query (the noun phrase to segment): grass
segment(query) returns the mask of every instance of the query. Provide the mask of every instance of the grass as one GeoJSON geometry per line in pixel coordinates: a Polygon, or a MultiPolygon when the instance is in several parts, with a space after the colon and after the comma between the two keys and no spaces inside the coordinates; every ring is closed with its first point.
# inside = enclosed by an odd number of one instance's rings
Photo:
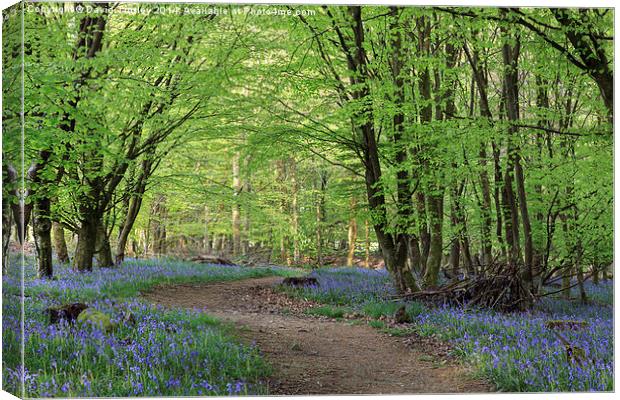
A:
{"type": "Polygon", "coordinates": [[[308,309],[304,312],[309,315],[320,316],[324,316],[329,318],[338,319],[343,318],[345,314],[350,313],[352,308],[344,307],[337,307],[326,305],[308,309]]]}
{"type": "Polygon", "coordinates": [[[3,277],[3,375],[4,389],[15,394],[30,397],[100,397],[216,395],[242,395],[267,394],[263,380],[271,371],[255,348],[241,345],[234,339],[232,329],[199,310],[168,310],[140,300],[137,295],[160,284],[192,282],[203,283],[275,275],[288,276],[295,273],[285,268],[251,268],[205,265],[167,260],[136,261],[131,259],[118,268],[76,274],[65,266],[56,266],[56,280],[36,280],[31,262],[25,269],[25,314],[23,335],[25,340],[25,394],[21,390],[21,336],[19,290],[19,272],[3,277]],[[95,326],[61,324],[49,325],[45,308],[74,301],[86,302],[90,307],[106,313],[118,326],[108,334],[95,326]],[[128,312],[134,316],[135,324],[121,322],[128,312]]]}
{"type": "MultiPolygon", "coordinates": [[[[587,290],[593,302],[587,305],[554,297],[545,298],[532,310],[520,313],[504,314],[486,310],[466,309],[455,307],[439,307],[429,308],[414,302],[405,304],[407,312],[414,322],[413,330],[422,336],[433,336],[453,344],[456,355],[476,368],[476,374],[492,381],[498,390],[515,392],[566,391],[613,391],[613,282],[607,282],[595,285],[588,281],[587,290]],[[575,320],[587,322],[587,328],[561,332],[571,344],[582,349],[588,361],[582,364],[568,360],[564,345],[544,323],[550,320],[575,320]]],[[[286,289],[290,295],[308,298],[320,303],[341,307],[350,307],[354,311],[371,317],[370,325],[392,335],[406,335],[412,332],[409,328],[388,328],[379,318],[393,315],[402,303],[392,301],[394,289],[386,271],[371,271],[354,268],[326,268],[312,273],[319,281],[319,286],[299,289],[286,289]]]]}

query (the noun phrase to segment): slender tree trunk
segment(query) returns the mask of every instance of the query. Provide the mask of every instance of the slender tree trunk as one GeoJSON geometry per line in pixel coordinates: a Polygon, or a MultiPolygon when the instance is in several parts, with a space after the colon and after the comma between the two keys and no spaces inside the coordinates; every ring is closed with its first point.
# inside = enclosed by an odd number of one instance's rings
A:
{"type": "Polygon", "coordinates": [[[504,209],[502,206],[503,186],[504,184],[502,176],[500,157],[500,150],[498,145],[493,140],[492,142],[494,169],[494,201],[496,220],[496,235],[502,256],[505,261],[508,257],[507,254],[506,243],[504,242],[503,229],[503,219],[504,209]]]}
{"type": "Polygon", "coordinates": [[[142,205],[143,197],[146,191],[147,181],[154,169],[150,153],[142,162],[139,176],[135,187],[135,191],[129,198],[125,216],[119,233],[116,254],[115,264],[120,265],[123,261],[125,257],[125,252],[128,238],[132,230],[142,205]]]}
{"type": "MultiPolygon", "coordinates": [[[[504,180],[504,198],[506,233],[506,237],[510,252],[510,265],[515,266],[520,264],[521,255],[517,205],[517,200],[514,192],[513,183],[516,166],[518,162],[518,149],[515,145],[517,129],[514,124],[518,122],[519,117],[518,104],[518,60],[520,49],[519,39],[508,34],[507,28],[503,27],[502,32],[504,39],[502,50],[504,68],[503,85],[503,100],[507,119],[509,123],[507,145],[507,163],[504,180]],[[509,42],[514,41],[514,45],[509,42]]],[[[531,280],[527,280],[527,276],[523,276],[524,280],[529,284],[531,280]]]]}
{"type": "Polygon", "coordinates": [[[573,267],[571,266],[566,266],[562,271],[562,297],[566,299],[570,299],[571,293],[571,280],[573,267]]]}
{"type": "Polygon", "coordinates": [[[439,274],[443,252],[443,236],[442,232],[443,220],[443,193],[427,197],[429,201],[428,205],[431,230],[431,241],[429,257],[425,274],[424,284],[428,287],[434,287],[438,285],[439,274]]]}
{"type": "MultiPolygon", "coordinates": [[[[250,216],[251,212],[250,205],[246,203],[246,207],[244,208],[243,227],[242,252],[243,255],[248,255],[250,250],[251,221],[250,216]]],[[[243,184],[246,194],[250,194],[252,191],[252,186],[250,181],[246,174],[243,184]]],[[[246,168],[246,171],[250,172],[249,171],[247,159],[245,164],[246,168]]]]}
{"type": "Polygon", "coordinates": [[[450,249],[449,264],[453,275],[458,277],[460,264],[460,255],[461,251],[460,247],[461,237],[461,229],[458,205],[460,193],[455,181],[451,191],[451,202],[450,219],[452,230],[451,247],[450,249]]]}
{"type": "MultiPolygon", "coordinates": [[[[6,275],[8,271],[9,259],[9,246],[13,223],[13,218],[12,211],[10,206],[8,197],[4,196],[2,200],[2,238],[3,242],[2,253],[2,274],[6,275]]],[[[6,183],[3,184],[6,186],[6,183]]]]}
{"type": "Polygon", "coordinates": [[[220,235],[215,235],[213,243],[213,250],[218,254],[220,254],[222,250],[222,236],[220,235]]]}
{"type": "Polygon", "coordinates": [[[427,224],[426,197],[420,190],[416,194],[416,204],[415,202],[417,213],[419,238],[420,252],[420,273],[423,274],[425,273],[429,255],[431,243],[431,235],[427,224]]]}
{"type": "MultiPolygon", "coordinates": [[[[518,69],[518,62],[520,50],[520,46],[519,37],[509,39],[517,40],[514,45],[507,43],[504,44],[502,53],[504,62],[504,79],[506,114],[510,124],[508,131],[510,136],[508,149],[509,153],[508,157],[512,161],[518,196],[518,203],[523,227],[524,245],[524,264],[522,268],[521,274],[525,282],[534,290],[532,266],[533,262],[533,253],[532,234],[526,194],[524,173],[521,165],[520,146],[518,145],[518,129],[516,125],[520,119],[519,110],[518,69]],[[510,143],[516,141],[516,146],[510,143]]],[[[513,217],[512,224],[518,223],[515,219],[514,198],[509,200],[511,203],[511,212],[513,217]]],[[[515,234],[515,244],[518,243],[518,236],[515,234]]]]}
{"type": "Polygon", "coordinates": [[[232,163],[233,194],[234,198],[232,208],[232,221],[233,243],[233,255],[238,256],[241,252],[241,230],[240,207],[239,198],[242,189],[240,173],[240,153],[236,152],[233,156],[232,163]]]}
{"type": "Polygon", "coordinates": [[[209,232],[209,209],[208,205],[205,204],[204,209],[204,222],[203,245],[203,252],[209,255],[212,251],[211,242],[209,232]]]}
{"type": "MultiPolygon", "coordinates": [[[[354,257],[357,238],[357,223],[355,214],[353,214],[350,219],[348,229],[348,245],[347,266],[352,266],[354,257]]],[[[350,206],[352,211],[350,212],[355,213],[356,205],[356,201],[355,197],[352,197],[350,206]]]]}
{"type": "MultiPolygon", "coordinates": [[[[571,280],[573,272],[574,266],[571,264],[567,264],[562,270],[562,297],[566,299],[570,299],[571,293],[571,280]]],[[[573,249],[572,243],[573,239],[572,240],[568,221],[568,217],[566,214],[562,213],[560,217],[562,228],[564,235],[564,239],[567,243],[567,247],[570,249],[573,249]]]]}
{"type": "Polygon", "coordinates": [[[160,256],[166,254],[166,239],[167,235],[166,226],[166,219],[167,215],[166,206],[166,196],[162,195],[159,195],[154,202],[151,208],[151,216],[150,221],[151,233],[153,241],[153,251],[155,255],[160,256]]]}
{"type": "Polygon", "coordinates": [[[127,209],[127,213],[122,224],[118,239],[117,247],[115,264],[120,265],[124,260],[125,256],[125,252],[129,235],[132,229],[140,209],[142,201],[142,195],[134,197],[130,200],[129,205],[127,209]]]}
{"type": "Polygon", "coordinates": [[[491,212],[491,203],[490,186],[487,168],[487,159],[486,146],[485,142],[480,144],[479,159],[479,164],[481,169],[480,178],[482,189],[482,201],[481,214],[482,224],[481,226],[482,234],[481,242],[482,246],[482,264],[486,267],[490,265],[492,261],[491,228],[492,223],[491,212]]]}
{"type": "Polygon", "coordinates": [[[280,241],[280,257],[282,261],[283,262],[287,264],[285,265],[291,266],[292,264],[292,259],[289,255],[288,248],[288,242],[287,237],[283,236],[281,236],[280,241]]]}
{"type": "Polygon", "coordinates": [[[587,293],[584,284],[585,280],[584,277],[582,261],[583,251],[581,237],[577,237],[576,252],[576,261],[575,265],[576,273],[580,296],[580,300],[582,304],[587,304],[588,300],[587,293]]]}
{"type": "Polygon", "coordinates": [[[50,219],[50,202],[49,198],[45,197],[36,201],[34,209],[33,229],[38,261],[38,265],[37,274],[39,278],[51,278],[53,275],[52,252],[52,245],[51,234],[52,222],[50,219]]]}
{"type": "Polygon", "coordinates": [[[365,222],[365,261],[364,263],[366,268],[370,268],[370,232],[368,219],[366,219],[365,222]]]}
{"type": "Polygon", "coordinates": [[[318,173],[318,178],[316,206],[316,238],[317,260],[317,266],[322,266],[323,262],[323,225],[325,217],[325,192],[328,181],[328,177],[326,171],[320,169],[318,173]]]}
{"type": "Polygon", "coordinates": [[[64,233],[64,230],[61,224],[57,222],[53,222],[52,227],[52,233],[55,251],[59,262],[64,264],[69,262],[69,258],[68,253],[67,246],[64,233]]]}
{"type": "Polygon", "coordinates": [[[291,178],[292,198],[291,205],[292,211],[293,246],[293,263],[298,264],[300,260],[299,229],[299,218],[298,195],[298,191],[299,189],[297,179],[297,166],[295,158],[290,158],[290,172],[291,178]]]}
{"type": "Polygon", "coordinates": [[[596,258],[592,266],[592,278],[593,284],[598,285],[600,282],[600,266],[597,259],[596,261],[596,258]]]}
{"type": "MultiPolygon", "coordinates": [[[[51,278],[53,275],[51,231],[52,226],[51,215],[51,200],[47,194],[40,193],[33,199],[33,233],[37,254],[37,258],[38,264],[37,269],[37,273],[40,278],[51,278]]],[[[49,151],[41,151],[39,154],[40,160],[32,165],[27,172],[28,179],[32,182],[32,194],[37,194],[37,191],[50,184],[49,180],[41,177],[41,172],[52,155],[49,151]]]]}

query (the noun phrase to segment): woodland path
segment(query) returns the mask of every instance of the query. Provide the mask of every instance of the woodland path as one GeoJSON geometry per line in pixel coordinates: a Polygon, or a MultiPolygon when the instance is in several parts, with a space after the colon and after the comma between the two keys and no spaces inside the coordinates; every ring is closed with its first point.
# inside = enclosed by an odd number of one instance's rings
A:
{"type": "Polygon", "coordinates": [[[282,281],[280,276],[228,282],[196,285],[190,284],[160,286],[142,296],[148,300],[168,307],[205,308],[207,313],[237,326],[239,338],[248,343],[255,342],[261,352],[275,369],[269,385],[271,394],[293,395],[314,394],[362,394],[486,392],[492,390],[488,384],[472,378],[469,370],[452,360],[443,360],[427,352],[405,345],[403,338],[389,336],[363,323],[354,324],[349,321],[338,321],[288,313],[283,307],[264,299],[266,293],[272,293],[268,288],[282,281]]]}

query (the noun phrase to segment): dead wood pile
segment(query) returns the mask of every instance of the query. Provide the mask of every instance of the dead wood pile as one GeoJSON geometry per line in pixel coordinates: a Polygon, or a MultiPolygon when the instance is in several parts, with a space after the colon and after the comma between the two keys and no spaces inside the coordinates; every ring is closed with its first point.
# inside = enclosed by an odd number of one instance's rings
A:
{"type": "Polygon", "coordinates": [[[236,264],[227,258],[213,255],[197,255],[197,256],[190,258],[189,261],[208,264],[212,264],[227,265],[232,266],[236,264]]]}
{"type": "Polygon", "coordinates": [[[471,276],[463,279],[450,282],[443,286],[423,290],[401,296],[405,298],[436,304],[445,304],[470,307],[488,308],[503,312],[509,312],[525,310],[534,302],[535,298],[527,285],[519,276],[515,268],[508,268],[500,266],[491,266],[484,273],[471,276]]]}

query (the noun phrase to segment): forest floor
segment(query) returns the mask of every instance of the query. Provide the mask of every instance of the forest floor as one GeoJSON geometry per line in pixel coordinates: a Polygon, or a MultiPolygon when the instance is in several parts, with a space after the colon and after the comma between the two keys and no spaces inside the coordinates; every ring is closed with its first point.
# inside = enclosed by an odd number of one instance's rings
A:
{"type": "Polygon", "coordinates": [[[241,339],[248,343],[255,343],[275,370],[269,384],[271,394],[301,395],[306,394],[371,394],[486,392],[493,390],[489,384],[473,377],[472,371],[442,351],[441,346],[422,343],[418,346],[413,345],[410,339],[385,334],[357,319],[348,320],[312,317],[304,314],[305,309],[315,307],[317,303],[291,298],[270,289],[281,281],[281,277],[262,278],[210,284],[181,284],[160,286],[142,295],[148,300],[172,308],[205,308],[208,314],[235,325],[241,339]]]}

